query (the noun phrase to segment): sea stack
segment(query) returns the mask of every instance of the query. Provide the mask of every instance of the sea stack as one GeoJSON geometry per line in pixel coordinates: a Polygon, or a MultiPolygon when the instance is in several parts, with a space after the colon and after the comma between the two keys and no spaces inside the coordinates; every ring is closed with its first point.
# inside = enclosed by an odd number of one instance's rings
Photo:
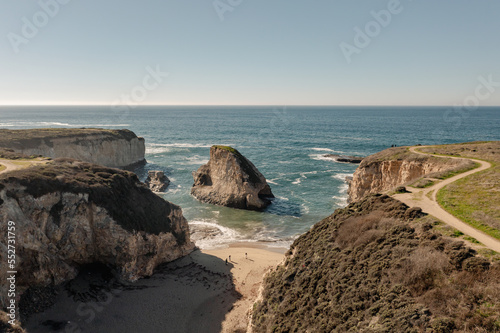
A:
{"type": "Polygon", "coordinates": [[[265,178],[252,163],[234,148],[226,146],[212,146],[210,150],[210,159],[208,163],[200,167],[197,171],[193,173],[194,183],[191,192],[192,195],[202,202],[235,208],[251,210],[263,210],[271,203],[270,199],[275,198],[265,178]]]}
{"type": "Polygon", "coordinates": [[[170,182],[169,178],[165,175],[163,171],[153,170],[148,172],[148,176],[145,182],[153,192],[161,192],[165,191],[170,183],[170,182]]]}

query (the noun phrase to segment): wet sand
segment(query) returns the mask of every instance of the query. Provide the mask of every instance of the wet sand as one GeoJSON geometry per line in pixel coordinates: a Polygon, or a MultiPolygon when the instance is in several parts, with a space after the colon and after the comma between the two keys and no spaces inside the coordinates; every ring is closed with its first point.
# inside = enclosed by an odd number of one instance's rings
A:
{"type": "Polygon", "coordinates": [[[264,245],[246,243],[242,244],[231,244],[228,248],[211,250],[195,251],[190,255],[171,263],[160,266],[153,276],[131,283],[123,283],[109,279],[107,275],[94,271],[86,272],[73,281],[59,287],[55,305],[41,313],[33,314],[25,324],[28,332],[176,332],[234,332],[238,330],[245,331],[248,321],[249,311],[257,296],[263,275],[267,270],[282,261],[285,249],[266,249],[264,245]]]}

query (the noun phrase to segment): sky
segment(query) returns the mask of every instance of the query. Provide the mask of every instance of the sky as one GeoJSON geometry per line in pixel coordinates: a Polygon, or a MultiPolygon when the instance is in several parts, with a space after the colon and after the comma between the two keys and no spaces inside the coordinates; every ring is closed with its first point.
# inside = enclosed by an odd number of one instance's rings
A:
{"type": "Polygon", "coordinates": [[[144,105],[463,105],[500,106],[500,1],[484,0],[301,0],[133,0],[0,0],[0,105],[51,105],[55,104],[144,105]]]}

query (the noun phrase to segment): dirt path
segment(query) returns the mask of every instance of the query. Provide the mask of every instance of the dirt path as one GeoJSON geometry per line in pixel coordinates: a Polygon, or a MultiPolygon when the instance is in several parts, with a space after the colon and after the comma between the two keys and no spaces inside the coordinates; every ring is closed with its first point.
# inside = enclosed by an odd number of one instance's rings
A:
{"type": "Polygon", "coordinates": [[[22,164],[13,163],[13,160],[1,159],[0,160],[0,165],[2,165],[6,167],[4,170],[0,171],[0,174],[12,171],[19,169],[28,167],[34,164],[38,164],[47,163],[47,160],[25,160],[21,162],[22,164]]]}
{"type": "Polygon", "coordinates": [[[0,159],[0,165],[2,165],[6,167],[7,168],[1,171],[0,170],[0,174],[3,173],[15,170],[23,167],[22,165],[18,165],[11,162],[13,161],[2,159],[0,159]]]}
{"type": "MultiPolygon", "coordinates": [[[[474,238],[489,248],[500,253],[500,241],[478,230],[462,221],[441,208],[436,199],[437,192],[447,185],[470,175],[487,169],[491,167],[490,163],[483,161],[469,158],[451,157],[449,158],[460,159],[467,159],[479,163],[480,167],[460,174],[437,183],[430,187],[422,189],[416,188],[409,186],[405,187],[412,193],[394,194],[394,198],[403,202],[411,207],[420,207],[425,212],[436,217],[451,226],[457,229],[465,234],[474,238]],[[428,195],[432,191],[430,199],[428,195]]],[[[443,156],[423,153],[416,150],[425,146],[417,147],[411,147],[410,151],[417,154],[441,157],[443,156]]]]}

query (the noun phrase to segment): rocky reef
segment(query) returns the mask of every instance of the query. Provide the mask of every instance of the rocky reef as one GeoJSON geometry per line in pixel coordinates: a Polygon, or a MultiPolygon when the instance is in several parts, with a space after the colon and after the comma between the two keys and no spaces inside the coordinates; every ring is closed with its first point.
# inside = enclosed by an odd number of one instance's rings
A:
{"type": "MultiPolygon", "coordinates": [[[[17,267],[22,267],[17,274],[17,288],[23,291],[28,287],[54,285],[74,278],[82,267],[88,264],[100,263],[112,268],[119,278],[130,281],[152,274],[155,267],[162,263],[171,261],[188,254],[195,248],[190,240],[188,224],[182,213],[181,208],[164,200],[152,192],[131,172],[109,168],[70,159],[57,159],[49,163],[0,175],[0,233],[7,234],[8,221],[15,221],[17,267]]],[[[0,261],[6,262],[6,244],[0,240],[0,261]]],[[[0,277],[4,282],[6,271],[2,270],[0,277]]],[[[6,294],[2,283],[2,304],[6,294]]]]}
{"type": "Polygon", "coordinates": [[[199,200],[206,203],[242,209],[255,210],[262,210],[271,203],[270,199],[275,198],[265,178],[252,163],[235,149],[227,146],[212,146],[210,150],[210,159],[208,163],[200,167],[197,171],[193,173],[194,183],[190,193],[199,200]]]}
{"type": "Polygon", "coordinates": [[[324,157],[329,158],[335,161],[335,162],[344,163],[359,164],[361,163],[363,159],[362,157],[354,156],[341,155],[333,154],[325,154],[324,157]]]}
{"type": "Polygon", "coordinates": [[[405,147],[398,147],[396,148],[390,148],[383,151],[364,158],[349,182],[349,186],[348,193],[350,202],[354,202],[359,200],[369,194],[383,192],[417,179],[423,176],[455,169],[467,168],[470,163],[466,161],[447,158],[441,158],[416,154],[412,153],[405,147]]]}
{"type": "Polygon", "coordinates": [[[404,204],[385,195],[370,195],[343,209],[336,210],[334,214],[318,223],[308,232],[298,238],[287,253],[284,263],[268,273],[264,280],[260,300],[253,306],[252,323],[252,332],[451,332],[458,331],[500,332],[500,267],[499,263],[493,264],[459,241],[445,237],[434,227],[440,224],[430,216],[426,216],[417,208],[409,208],[404,204]]]}
{"type": "Polygon", "coordinates": [[[71,158],[111,167],[125,168],[145,161],[145,140],[141,137],[137,137],[131,130],[116,130],[84,128],[80,129],[48,128],[44,129],[12,130],[0,129],[0,147],[8,148],[25,155],[39,155],[54,158],[71,158]]]}
{"type": "Polygon", "coordinates": [[[153,192],[161,192],[165,191],[170,183],[170,181],[163,171],[153,170],[152,171],[148,171],[148,176],[145,182],[153,192]]]}

